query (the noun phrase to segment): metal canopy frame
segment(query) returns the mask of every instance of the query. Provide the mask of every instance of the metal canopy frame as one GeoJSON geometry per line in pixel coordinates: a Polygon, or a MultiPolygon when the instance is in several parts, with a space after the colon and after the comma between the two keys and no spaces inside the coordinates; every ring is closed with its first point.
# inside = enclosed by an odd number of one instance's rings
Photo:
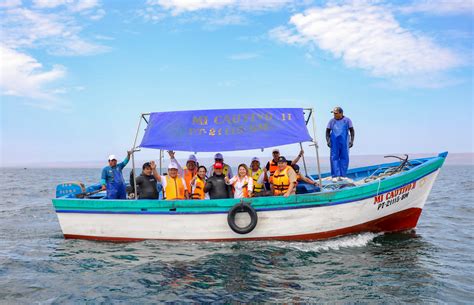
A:
{"type": "MultiPolygon", "coordinates": [[[[312,121],[313,140],[311,146],[315,146],[315,152],[317,164],[318,176],[320,187],[322,187],[322,183],[320,163],[319,154],[319,147],[316,136],[316,123],[314,113],[314,108],[303,108],[303,112],[309,112],[308,117],[304,120],[307,127],[310,120],[312,121]]],[[[135,167],[135,160],[134,156],[135,152],[140,150],[137,146],[137,142],[140,131],[142,120],[147,124],[149,123],[149,117],[152,113],[141,113],[139,120],[137,130],[134,140],[132,150],[132,154],[131,156],[133,169],[132,167],[135,201],[137,198],[136,178],[135,167]]],[[[163,150],[160,149],[159,152],[160,176],[162,173],[162,168],[163,150]]],[[[306,161],[303,153],[302,157],[306,176],[308,175],[307,170],[306,161]]],[[[300,148],[302,151],[302,142],[299,142],[300,148]]]]}

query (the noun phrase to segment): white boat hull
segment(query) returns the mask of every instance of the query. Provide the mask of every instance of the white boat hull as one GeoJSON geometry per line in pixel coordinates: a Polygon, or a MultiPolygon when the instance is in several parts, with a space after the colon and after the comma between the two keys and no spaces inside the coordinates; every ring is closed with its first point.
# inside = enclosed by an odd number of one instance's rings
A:
{"type": "Polygon", "coordinates": [[[433,184],[439,171],[439,169],[422,178],[398,189],[372,197],[361,200],[332,205],[316,206],[301,208],[289,208],[278,210],[258,211],[258,223],[253,231],[245,235],[238,234],[231,230],[227,222],[227,213],[222,212],[193,214],[141,214],[57,212],[60,225],[66,238],[76,238],[117,241],[130,241],[147,239],[170,240],[204,240],[213,241],[236,240],[263,240],[267,239],[284,240],[312,240],[328,238],[341,235],[363,232],[384,232],[408,230],[415,227],[433,184]]]}

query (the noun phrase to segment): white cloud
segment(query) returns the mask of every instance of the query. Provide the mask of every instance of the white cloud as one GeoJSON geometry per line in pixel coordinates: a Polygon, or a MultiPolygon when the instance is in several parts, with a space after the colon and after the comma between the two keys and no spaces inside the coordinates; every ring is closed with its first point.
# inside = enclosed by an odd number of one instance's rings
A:
{"type": "Polygon", "coordinates": [[[95,35],[94,38],[98,40],[103,40],[110,41],[115,40],[115,38],[110,36],[102,35],[95,35]]]}
{"type": "Polygon", "coordinates": [[[67,0],[34,0],[33,3],[34,6],[38,8],[54,8],[63,5],[67,3],[67,0]]]}
{"type": "Polygon", "coordinates": [[[209,9],[216,10],[225,9],[233,9],[253,11],[257,11],[272,10],[281,8],[294,3],[296,1],[290,0],[148,0],[147,5],[157,5],[173,12],[173,14],[179,14],[184,12],[188,12],[209,9]]]}
{"type": "Polygon", "coordinates": [[[106,14],[106,11],[103,9],[98,9],[95,13],[90,16],[90,19],[95,20],[99,20],[103,18],[106,14]]]}
{"type": "Polygon", "coordinates": [[[279,26],[269,31],[269,36],[274,39],[281,42],[292,45],[303,45],[309,42],[310,40],[309,38],[303,35],[298,34],[295,30],[284,26],[279,26]]]}
{"type": "Polygon", "coordinates": [[[147,8],[141,9],[137,11],[138,16],[142,17],[145,21],[155,23],[165,18],[166,14],[159,9],[151,6],[148,6],[147,8]]]}
{"type": "Polygon", "coordinates": [[[428,37],[408,31],[400,26],[389,9],[382,6],[371,5],[366,2],[355,2],[350,4],[334,5],[329,5],[323,8],[313,8],[292,16],[290,20],[291,28],[279,27],[270,31],[270,36],[288,44],[299,44],[315,46],[330,53],[337,58],[341,58],[347,66],[365,69],[375,76],[388,77],[394,77],[441,72],[464,64],[459,56],[449,49],[439,46],[428,37]]]}
{"type": "Polygon", "coordinates": [[[92,9],[100,5],[98,0],[34,0],[33,5],[37,8],[55,8],[63,5],[73,12],[78,12],[92,9]]]}
{"type": "Polygon", "coordinates": [[[8,8],[20,6],[22,3],[22,1],[20,0],[1,0],[0,3],[0,8],[8,8]]]}
{"type": "Polygon", "coordinates": [[[51,13],[43,13],[23,8],[7,10],[5,16],[0,22],[1,26],[2,42],[6,45],[13,48],[34,48],[43,47],[53,54],[64,55],[91,55],[109,51],[107,47],[87,41],[81,38],[80,34],[82,27],[78,25],[74,18],[68,15],[64,15],[51,13]]]}
{"type": "Polygon", "coordinates": [[[234,60],[247,60],[257,58],[260,56],[258,53],[239,53],[237,54],[233,54],[229,56],[229,59],[234,60]]]}
{"type": "Polygon", "coordinates": [[[159,22],[169,16],[178,17],[183,17],[179,20],[184,23],[195,22],[201,22],[205,25],[203,29],[208,30],[212,30],[220,26],[231,25],[242,25],[249,24],[248,14],[256,15],[271,11],[284,10],[291,11],[306,6],[314,0],[301,0],[297,1],[293,0],[147,0],[146,5],[143,9],[138,10],[137,14],[149,22],[159,22]]]}
{"type": "Polygon", "coordinates": [[[63,56],[94,55],[110,51],[110,48],[105,46],[90,42],[84,40],[77,35],[72,35],[67,38],[66,44],[62,41],[58,41],[58,43],[51,46],[50,53],[54,55],[63,56]]]}
{"type": "Polygon", "coordinates": [[[77,1],[71,5],[71,9],[74,11],[79,12],[77,11],[82,11],[91,9],[99,5],[99,1],[97,0],[79,0],[77,1]]]}
{"type": "Polygon", "coordinates": [[[246,21],[245,17],[244,17],[240,15],[232,14],[234,15],[229,15],[221,16],[218,18],[207,18],[207,23],[212,26],[213,25],[221,26],[224,25],[240,25],[245,23],[246,21]]]}
{"type": "Polygon", "coordinates": [[[471,0],[425,0],[423,1],[419,0],[405,6],[401,6],[398,10],[403,13],[424,13],[436,15],[451,15],[474,14],[474,2],[471,0]]]}
{"type": "Polygon", "coordinates": [[[109,51],[109,48],[82,37],[83,27],[80,23],[80,18],[88,18],[94,20],[102,18],[106,11],[93,9],[99,4],[97,0],[90,1],[74,0],[34,0],[33,8],[10,6],[0,6],[1,17],[0,22],[1,50],[1,77],[0,86],[2,90],[1,95],[17,96],[30,99],[27,104],[46,109],[60,108],[64,109],[66,103],[59,100],[58,95],[70,92],[68,88],[52,88],[66,76],[66,70],[65,66],[52,64],[45,67],[35,58],[31,56],[29,50],[45,51],[51,55],[73,56],[82,55],[92,55],[109,51]]]}
{"type": "Polygon", "coordinates": [[[24,53],[19,52],[5,46],[0,46],[0,85],[3,95],[26,97],[34,99],[39,99],[52,100],[56,89],[45,90],[48,85],[63,78],[66,74],[66,70],[63,66],[55,65],[48,71],[34,58],[24,53]]]}

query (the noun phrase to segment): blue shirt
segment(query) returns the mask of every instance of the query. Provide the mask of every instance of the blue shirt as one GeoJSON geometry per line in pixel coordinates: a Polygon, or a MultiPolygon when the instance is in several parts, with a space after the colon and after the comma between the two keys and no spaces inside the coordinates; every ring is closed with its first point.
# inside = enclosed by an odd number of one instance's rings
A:
{"type": "Polygon", "coordinates": [[[332,118],[329,122],[326,129],[330,129],[334,135],[335,137],[339,136],[343,133],[347,134],[349,128],[353,128],[353,126],[352,122],[349,118],[344,116],[344,117],[339,120],[332,118]]]}
{"type": "Polygon", "coordinates": [[[101,176],[101,184],[104,185],[110,182],[114,182],[114,176],[113,172],[114,170],[118,170],[121,172],[126,165],[128,164],[129,160],[128,155],[122,162],[117,164],[116,167],[107,166],[103,168],[101,176]]]}

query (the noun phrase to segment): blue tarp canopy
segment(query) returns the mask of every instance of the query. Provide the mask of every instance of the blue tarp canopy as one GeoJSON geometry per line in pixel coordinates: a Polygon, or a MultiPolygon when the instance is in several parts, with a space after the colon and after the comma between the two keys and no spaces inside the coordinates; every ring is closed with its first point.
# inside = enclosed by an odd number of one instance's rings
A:
{"type": "Polygon", "coordinates": [[[308,133],[305,122],[303,108],[260,108],[258,109],[234,109],[164,112],[151,113],[140,147],[167,150],[202,152],[228,151],[258,149],[308,141],[313,141],[308,133]]]}

